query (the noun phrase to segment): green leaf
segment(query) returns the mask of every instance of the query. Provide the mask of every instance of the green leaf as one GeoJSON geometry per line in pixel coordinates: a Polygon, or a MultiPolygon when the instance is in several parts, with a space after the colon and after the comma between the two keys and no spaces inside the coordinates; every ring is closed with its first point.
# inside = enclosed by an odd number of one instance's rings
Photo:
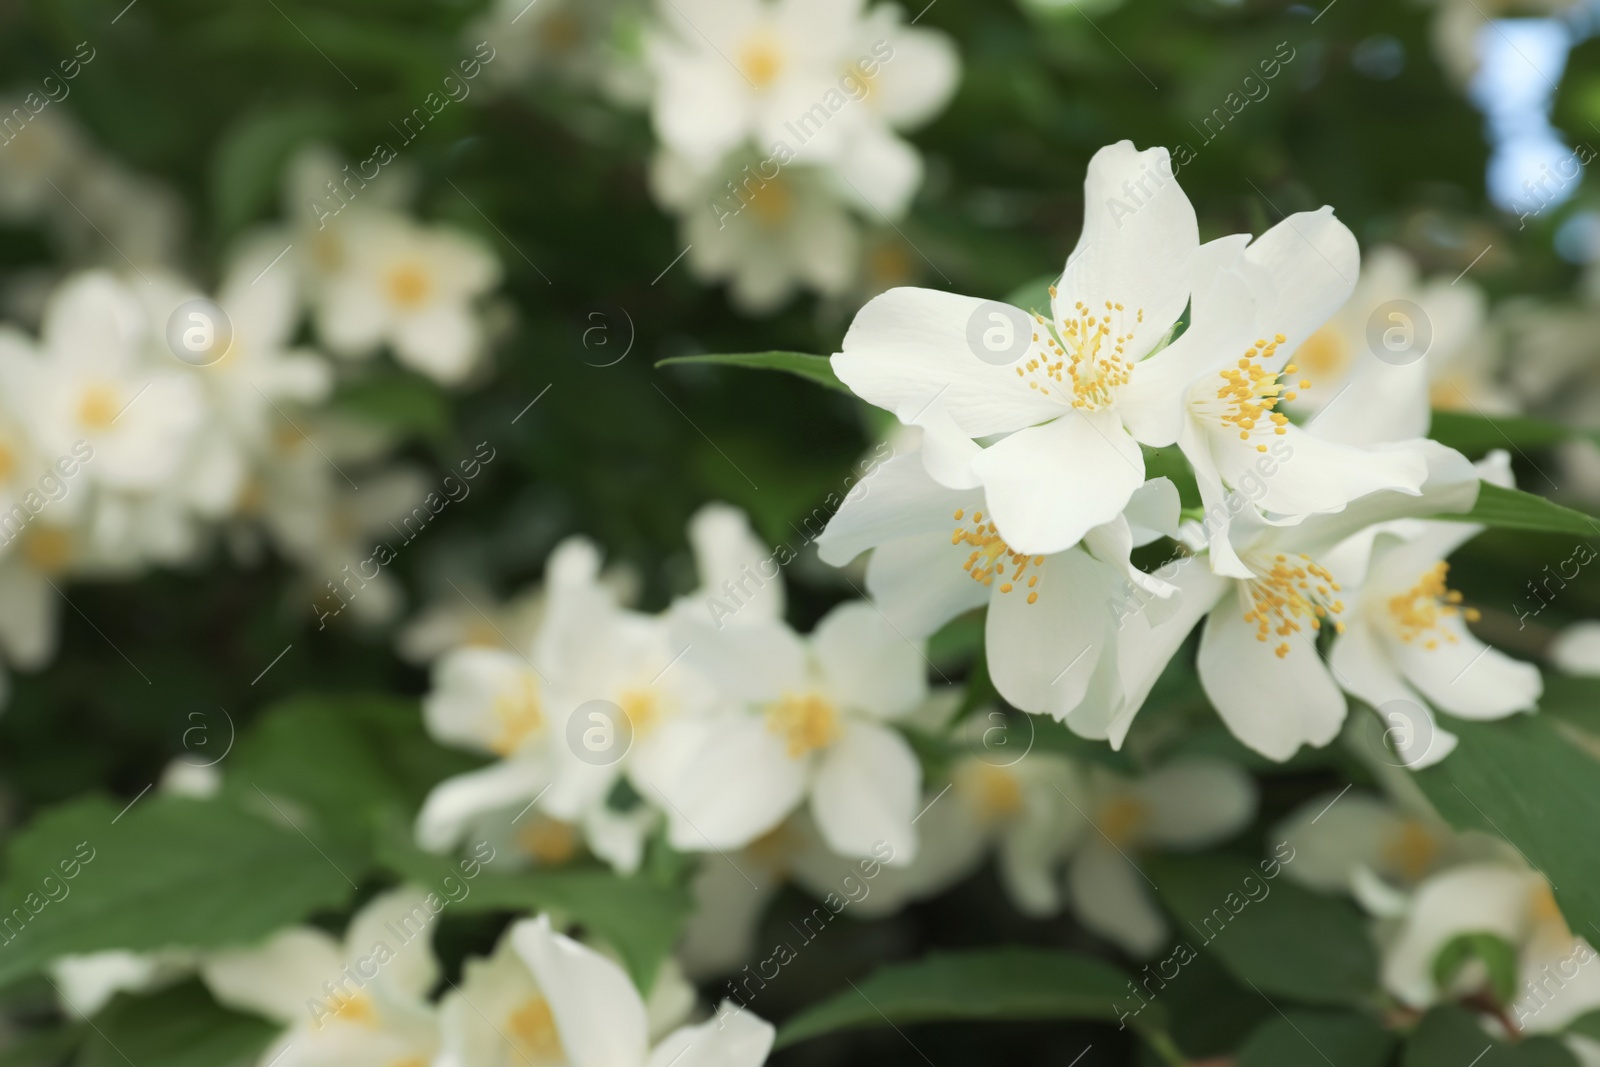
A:
{"type": "Polygon", "coordinates": [[[1401,1060],[1403,1067],[1578,1067],[1576,1058],[1555,1038],[1542,1036],[1523,1039],[1513,1045],[1491,1039],[1469,1011],[1457,1006],[1447,1005],[1430,1010],[1407,1041],[1401,1060]]]}
{"type": "Polygon", "coordinates": [[[1052,304],[1049,290],[1059,278],[1059,273],[1043,275],[1016,288],[1006,295],[1004,302],[1023,310],[1042,315],[1048,320],[1053,318],[1052,304]]]}
{"type": "Polygon", "coordinates": [[[1469,512],[1444,513],[1432,517],[1438,520],[1478,523],[1496,528],[1593,536],[1600,535],[1600,521],[1584,513],[1555,503],[1537,495],[1482,482],[1476,503],[1469,512]]]}
{"type": "Polygon", "coordinates": [[[784,1024],[777,1037],[778,1049],[834,1031],[944,1020],[1085,1019],[1113,1021],[1135,1001],[1129,992],[1127,975],[1093,958],[1072,953],[1028,948],[1004,948],[932,954],[915,962],[885,966],[838,994],[804,1010],[784,1024]]]}
{"type": "Polygon", "coordinates": [[[674,357],[659,361],[654,366],[698,364],[724,365],[787,372],[834,390],[853,395],[833,371],[829,357],[795,352],[769,351],[753,353],[725,354],[712,354],[674,357]]]}
{"type": "Polygon", "coordinates": [[[1505,938],[1486,932],[1470,932],[1455,936],[1441,948],[1434,960],[1433,975],[1435,986],[1441,989],[1449,989],[1459,972],[1473,960],[1480,960],[1488,970],[1492,989],[1499,1004],[1510,1004],[1516,996],[1518,966],[1515,949],[1505,938]]]}
{"type": "Polygon", "coordinates": [[[279,1032],[279,1026],[258,1017],[236,1013],[218,1006],[199,982],[188,982],[150,996],[136,997],[120,995],[95,1018],[95,1028],[87,1039],[75,1067],[125,1067],[130,1062],[142,1067],[243,1067],[258,1058],[279,1032]]]}
{"type": "Polygon", "coordinates": [[[1457,748],[1443,761],[1416,774],[1414,778],[1440,812],[1457,829],[1475,829],[1508,839],[1535,867],[1548,875],[1558,903],[1572,930],[1584,932],[1600,921],[1600,853],[1573,844],[1589,840],[1600,821],[1600,763],[1563,736],[1551,721],[1540,715],[1519,715],[1501,721],[1481,723],[1450,719],[1447,728],[1459,738],[1457,748]]]}
{"type": "Polygon", "coordinates": [[[459,864],[449,857],[431,855],[414,848],[404,825],[389,825],[379,842],[380,859],[402,876],[451,900],[450,909],[463,913],[498,910],[549,911],[578,923],[620,952],[636,984],[648,992],[663,961],[676,943],[693,904],[686,888],[661,885],[640,874],[626,879],[602,868],[580,868],[505,874],[486,869],[474,879],[465,879],[459,864]]]}
{"type": "Polygon", "coordinates": [[[1359,1013],[1297,1010],[1274,1016],[1256,1029],[1238,1053],[1237,1067],[1323,1067],[1330,1062],[1343,1067],[1384,1067],[1396,1042],[1394,1037],[1369,1016],[1359,1013]]]}
{"type": "Polygon", "coordinates": [[[1571,428],[1558,423],[1524,416],[1500,416],[1488,417],[1477,414],[1452,411],[1435,411],[1432,415],[1429,437],[1470,456],[1478,456],[1497,448],[1539,448],[1552,446],[1576,438],[1600,436],[1571,428]]]}
{"type": "Polygon", "coordinates": [[[301,833],[272,824],[225,801],[202,801],[157,795],[136,800],[129,808],[96,796],[47,811],[11,842],[0,901],[11,924],[0,958],[0,986],[31,972],[58,956],[109,949],[150,950],[171,946],[203,948],[252,942],[319,909],[344,907],[354,888],[301,833]],[[81,862],[73,878],[65,878],[75,858],[81,862]]]}
{"type": "Polygon", "coordinates": [[[418,375],[401,372],[375,374],[342,386],[332,401],[333,405],[379,427],[404,436],[413,435],[437,442],[448,433],[451,421],[448,403],[439,389],[418,375]]]}
{"type": "Polygon", "coordinates": [[[210,166],[210,187],[214,220],[221,233],[232,233],[276,200],[284,165],[292,152],[304,142],[333,135],[342,125],[338,112],[322,103],[305,103],[256,112],[241,118],[219,138],[210,166]]]}
{"type": "Polygon", "coordinates": [[[1571,723],[1591,733],[1600,733],[1600,678],[1575,676],[1549,672],[1543,678],[1543,692],[1539,700],[1540,713],[1571,723]]]}
{"type": "Polygon", "coordinates": [[[1341,899],[1317,894],[1283,879],[1268,880],[1258,865],[1214,854],[1210,856],[1152,858],[1144,865],[1161,898],[1183,923],[1181,934],[1193,948],[1212,951],[1231,973],[1262,992],[1316,1004],[1360,1004],[1376,993],[1378,961],[1364,919],[1352,905],[1341,899]]]}

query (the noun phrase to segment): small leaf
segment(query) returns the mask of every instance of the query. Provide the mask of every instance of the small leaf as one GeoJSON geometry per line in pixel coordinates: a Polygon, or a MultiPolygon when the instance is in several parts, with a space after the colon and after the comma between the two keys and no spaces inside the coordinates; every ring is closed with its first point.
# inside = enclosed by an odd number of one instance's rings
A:
{"type": "Polygon", "coordinates": [[[1433,516],[1437,520],[1477,523],[1496,528],[1593,536],[1600,535],[1600,521],[1584,513],[1555,503],[1537,495],[1482,482],[1476,503],[1469,512],[1446,513],[1433,516]]]}
{"type": "Polygon", "coordinates": [[[1296,1010],[1273,1016],[1257,1028],[1239,1051],[1237,1067],[1323,1067],[1330,1062],[1345,1067],[1384,1067],[1397,1040],[1369,1016],[1359,1013],[1296,1010]]]}
{"type": "Polygon", "coordinates": [[[1585,436],[1594,439],[1600,435],[1572,429],[1559,423],[1523,416],[1483,416],[1478,414],[1453,411],[1434,411],[1429,436],[1439,442],[1469,455],[1476,456],[1498,448],[1542,448],[1585,436]]]}
{"type": "Polygon", "coordinates": [[[258,1017],[236,1013],[218,1006],[199,982],[188,982],[150,996],[138,997],[120,995],[95,1018],[95,1026],[75,1067],[123,1067],[130,1062],[142,1067],[244,1067],[257,1059],[281,1028],[258,1017]]]}
{"type": "Polygon", "coordinates": [[[1115,1021],[1122,1010],[1138,1003],[1128,992],[1128,976],[1100,961],[1074,953],[1027,948],[1006,948],[934,954],[915,962],[885,966],[840,993],[799,1013],[784,1025],[777,1038],[779,1048],[834,1031],[945,1020],[1088,1019],[1115,1021]]]}
{"type": "Polygon", "coordinates": [[[1052,299],[1049,292],[1050,287],[1056,284],[1059,277],[1058,273],[1041,276],[1014,289],[1004,298],[1004,302],[1020,309],[1042,315],[1048,320],[1053,318],[1052,299]]]}
{"type": "Polygon", "coordinates": [[[342,386],[331,402],[334,406],[380,427],[402,435],[413,435],[434,441],[440,440],[448,431],[451,421],[449,406],[439,389],[418,375],[402,373],[378,373],[342,386]]]}
{"type": "Polygon", "coordinates": [[[1284,879],[1267,879],[1258,865],[1215,855],[1190,857],[1165,856],[1148,860],[1145,866],[1162,899],[1186,926],[1180,932],[1194,948],[1212,952],[1232,974],[1265,993],[1317,1004],[1360,1004],[1377,990],[1378,960],[1362,916],[1347,901],[1314,893],[1284,879]]]}
{"type": "Polygon", "coordinates": [[[275,200],[285,163],[295,148],[308,141],[333,135],[342,124],[337,112],[321,103],[303,103],[250,114],[236,122],[219,139],[210,166],[210,185],[214,218],[221,233],[232,233],[275,200]]]}
{"type": "Polygon", "coordinates": [[[769,351],[753,353],[699,355],[674,357],[659,361],[656,366],[699,364],[724,365],[787,372],[834,390],[853,395],[833,371],[829,357],[795,352],[769,351]]]}
{"type": "Polygon", "coordinates": [[[1470,932],[1455,936],[1441,948],[1434,960],[1433,975],[1435,986],[1440,989],[1449,989],[1462,969],[1473,960],[1480,960],[1488,970],[1492,989],[1498,1002],[1506,1006],[1516,999],[1518,964],[1514,947],[1504,938],[1488,932],[1470,932]]]}

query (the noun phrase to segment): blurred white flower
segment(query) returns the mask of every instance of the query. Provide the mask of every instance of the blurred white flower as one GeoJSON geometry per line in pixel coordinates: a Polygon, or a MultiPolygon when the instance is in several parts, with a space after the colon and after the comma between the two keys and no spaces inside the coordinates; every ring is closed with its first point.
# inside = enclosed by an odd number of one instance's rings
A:
{"type": "Polygon", "coordinates": [[[484,347],[484,329],[473,303],[497,284],[500,264],[480,241],[448,227],[425,227],[399,216],[368,212],[351,218],[342,230],[344,261],[331,273],[318,304],[318,334],[338,354],[355,357],[371,355],[383,342],[389,344],[400,362],[444,384],[458,384],[474,370],[484,347]]]}
{"type": "Polygon", "coordinates": [[[430,946],[436,912],[427,905],[431,894],[404,887],[377,897],[352,918],[342,943],[320,929],[301,925],[278,932],[259,946],[211,952],[201,962],[201,976],[218,1001],[232,1008],[262,1015],[284,1026],[284,1032],[259,1061],[293,1067],[340,1067],[352,1063],[431,1063],[439,1047],[435,1007],[425,999],[440,974],[430,946]]]}

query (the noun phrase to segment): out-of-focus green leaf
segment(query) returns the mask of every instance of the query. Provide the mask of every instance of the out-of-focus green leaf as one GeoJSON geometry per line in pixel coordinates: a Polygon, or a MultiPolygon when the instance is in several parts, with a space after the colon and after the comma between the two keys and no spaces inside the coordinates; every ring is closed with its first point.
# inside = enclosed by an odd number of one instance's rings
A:
{"type": "MultiPolygon", "coordinates": [[[[919,961],[882,967],[847,990],[804,1010],[785,1024],[776,1039],[780,1048],[827,1033],[883,1025],[899,1025],[942,1020],[1075,1019],[1117,1020],[1120,1010],[1139,1004],[1127,991],[1127,975],[1093,958],[1067,952],[1025,948],[1005,948],[966,952],[935,953],[919,961]]],[[[1148,1027],[1151,1019],[1138,1020],[1148,1027]]]]}
{"type": "Polygon", "coordinates": [[[1433,972],[1435,985],[1442,989],[1449,988],[1460,971],[1472,961],[1480,961],[1488,971],[1491,985],[1500,1003],[1510,1003],[1515,997],[1517,988],[1518,962],[1515,949],[1505,938],[1485,932],[1460,934],[1445,944],[1435,957],[1433,972]]]}
{"type": "Polygon", "coordinates": [[[334,406],[373,424],[403,436],[414,435],[437,443],[448,431],[451,420],[449,405],[438,388],[419,376],[406,373],[381,373],[342,386],[333,399],[334,406]]]}
{"type": "Polygon", "coordinates": [[[605,868],[579,868],[509,874],[484,869],[474,878],[465,877],[472,864],[416,850],[403,827],[390,824],[381,838],[380,859],[404,878],[449,899],[451,909],[460,912],[507,910],[553,913],[557,919],[575,921],[620,952],[636,984],[648,992],[660,966],[678,938],[692,904],[686,888],[659,884],[642,875],[624,878],[605,868]]]}
{"type": "Polygon", "coordinates": [[[1049,290],[1057,281],[1059,274],[1041,276],[1012,290],[1005,298],[1005,302],[1021,309],[1044,315],[1048,318],[1052,315],[1052,306],[1049,290]]]}
{"type": "Polygon", "coordinates": [[[10,940],[0,950],[0,985],[29,973],[58,956],[117,948],[138,951],[178,946],[202,948],[250,942],[299,921],[314,910],[343,907],[355,889],[307,837],[227,803],[156,795],[143,797],[127,808],[96,796],[45,812],[11,842],[0,896],[10,940]],[[77,862],[75,878],[64,877],[77,862]]]}
{"type": "Polygon", "coordinates": [[[1569,722],[1592,733],[1600,733],[1600,678],[1572,676],[1551,672],[1544,674],[1542,693],[1539,702],[1540,713],[1569,722]]]}
{"type": "Polygon", "coordinates": [[[1483,482],[1475,506],[1469,512],[1445,513],[1433,517],[1439,520],[1478,523],[1496,528],[1593,536],[1600,535],[1600,520],[1536,495],[1483,482]]]}
{"type": "Polygon", "coordinates": [[[1492,1039],[1468,1011],[1452,1004],[1431,1009],[1407,1040],[1401,1060],[1403,1067],[1577,1067],[1577,1060],[1556,1038],[1541,1036],[1526,1038],[1512,1045],[1492,1039]]]}
{"type": "Polygon", "coordinates": [[[1232,974],[1264,993],[1316,1004],[1355,1004],[1367,1001],[1377,990],[1378,961],[1362,915],[1345,900],[1316,894],[1281,878],[1268,880],[1259,865],[1215,855],[1187,857],[1167,856],[1149,859],[1144,866],[1162,899],[1181,921],[1182,938],[1194,949],[1213,952],[1232,974]]]}
{"type": "Polygon", "coordinates": [[[125,1067],[130,1062],[141,1067],[243,1067],[258,1058],[281,1028],[259,1017],[235,1013],[219,1006],[199,982],[187,982],[148,997],[119,996],[95,1017],[95,1027],[86,1039],[76,1067],[125,1067]]]}
{"type": "Polygon", "coordinates": [[[277,201],[285,163],[293,151],[307,141],[334,135],[342,123],[336,110],[321,102],[306,102],[250,113],[237,120],[218,141],[210,162],[210,186],[213,214],[218,229],[225,233],[234,232],[263,209],[277,201]]]}
{"type": "Polygon", "coordinates": [[[1600,857],[1593,849],[1574,847],[1573,842],[1589,840],[1600,821],[1600,763],[1559,733],[1552,723],[1537,715],[1521,715],[1495,722],[1449,721],[1448,728],[1459,738],[1458,745],[1443,761],[1414,775],[1417,782],[1444,817],[1459,829],[1474,829],[1509,839],[1535,867],[1547,874],[1562,911],[1572,929],[1581,931],[1600,921],[1600,857]]]}
{"type": "Polygon", "coordinates": [[[796,375],[828,388],[850,394],[849,390],[833,371],[829,358],[825,356],[785,351],[769,351],[752,353],[692,355],[668,358],[655,363],[657,367],[674,365],[703,364],[721,365],[781,371],[796,375]]]}
{"type": "Polygon", "coordinates": [[[1542,448],[1577,438],[1597,436],[1550,421],[1524,416],[1485,416],[1474,413],[1451,411],[1434,411],[1429,434],[1433,439],[1469,455],[1476,456],[1497,448],[1542,448]]]}
{"type": "Polygon", "coordinates": [[[1385,1067],[1395,1044],[1395,1038],[1370,1017],[1361,1013],[1296,1010],[1273,1016],[1257,1028],[1239,1051],[1237,1067],[1325,1067],[1330,1062],[1343,1067],[1385,1067]]]}

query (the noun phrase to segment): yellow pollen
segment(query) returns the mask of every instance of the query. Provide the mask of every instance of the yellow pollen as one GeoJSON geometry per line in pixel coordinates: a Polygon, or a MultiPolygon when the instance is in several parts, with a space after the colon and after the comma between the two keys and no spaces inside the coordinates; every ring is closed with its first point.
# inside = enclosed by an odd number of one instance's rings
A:
{"type": "Polygon", "coordinates": [[[1095,821],[1102,834],[1119,848],[1130,843],[1147,822],[1150,814],[1149,810],[1143,802],[1132,796],[1123,796],[1112,801],[1102,807],[1098,813],[1095,821]]]}
{"type": "Polygon", "coordinates": [[[993,822],[1020,814],[1024,808],[1024,798],[1020,784],[1015,776],[1010,770],[975,760],[968,763],[957,772],[957,783],[962,793],[969,797],[983,820],[993,822]]]}
{"type": "Polygon", "coordinates": [[[747,203],[753,211],[758,222],[768,229],[776,229],[788,222],[794,211],[794,195],[788,183],[780,177],[768,181],[751,191],[747,203]]]}
{"type": "MultiPolygon", "coordinates": [[[[999,535],[995,522],[984,523],[982,511],[974,511],[971,526],[956,526],[951,533],[951,545],[964,544],[974,549],[961,565],[971,579],[985,586],[993,585],[996,575],[1001,577],[1000,593],[1010,593],[1029,567],[1041,565],[1044,557],[1033,557],[1013,551],[999,535]]],[[[1037,585],[1037,575],[1029,575],[1027,584],[1030,589],[1037,585]]],[[[1038,593],[1029,593],[1028,604],[1036,603],[1038,593]]],[[[959,521],[965,509],[958,509],[954,517],[959,521]]]]}
{"type": "MultiPolygon", "coordinates": [[[[1252,606],[1243,619],[1256,625],[1258,642],[1267,643],[1272,634],[1284,639],[1292,634],[1304,632],[1303,621],[1314,631],[1321,629],[1322,621],[1332,614],[1342,613],[1344,606],[1342,600],[1329,601],[1329,597],[1341,589],[1327,570],[1302,553],[1292,560],[1279,553],[1268,572],[1247,581],[1245,585],[1252,606]]],[[[1280,659],[1288,655],[1291,647],[1288,641],[1280,641],[1273,651],[1280,659]]],[[[1335,626],[1342,633],[1342,623],[1335,626]]]]}
{"type": "MultiPolygon", "coordinates": [[[[1263,364],[1270,362],[1276,354],[1278,345],[1283,342],[1283,335],[1277,334],[1272,342],[1260,341],[1239,359],[1236,366],[1220,372],[1222,383],[1215,393],[1215,399],[1221,403],[1218,417],[1223,424],[1237,429],[1240,440],[1249,440],[1252,432],[1264,421],[1270,422],[1276,435],[1286,435],[1288,418],[1274,409],[1280,400],[1294,400],[1295,394],[1285,392],[1281,373],[1269,371],[1263,364]]],[[[1266,445],[1257,445],[1257,451],[1266,452],[1266,445]]],[[[1310,384],[1302,382],[1302,389],[1310,384]]]]}
{"type": "Polygon", "coordinates": [[[1412,643],[1423,637],[1423,647],[1429,650],[1437,649],[1441,639],[1448,644],[1460,643],[1457,635],[1443,626],[1443,620],[1459,616],[1470,622],[1479,620],[1480,614],[1475,608],[1461,608],[1462,594],[1447,587],[1448,562],[1440,561],[1422,575],[1415,586],[1403,593],[1389,598],[1386,606],[1403,643],[1412,643]]]}
{"type": "Polygon", "coordinates": [[[1547,923],[1552,924],[1559,923],[1564,931],[1567,929],[1565,920],[1548,884],[1542,882],[1530,895],[1528,904],[1529,916],[1537,923],[1543,924],[1547,923]]]}
{"type": "Polygon", "coordinates": [[[535,994],[509,1014],[506,1020],[506,1028],[523,1060],[536,1064],[561,1062],[565,1057],[551,1008],[543,996],[535,994]]]}
{"type": "Polygon", "coordinates": [[[536,814],[517,834],[517,843],[521,850],[544,866],[559,866],[571,860],[576,855],[578,839],[573,824],[536,814]]]}
{"type": "MultiPolygon", "coordinates": [[[[1128,381],[1134,362],[1125,349],[1134,335],[1127,322],[1127,309],[1120,303],[1105,301],[1102,309],[1092,309],[1079,300],[1072,314],[1055,323],[1036,315],[1036,321],[1046,327],[1045,351],[1017,368],[1019,376],[1035,375],[1029,382],[1029,387],[1049,396],[1051,384],[1072,390],[1071,407],[1083,410],[1097,410],[1110,404],[1117,390],[1128,381]]],[[[1135,324],[1142,321],[1143,309],[1136,309],[1133,314],[1135,324]]]]}
{"type": "Polygon", "coordinates": [[[330,1005],[333,1015],[341,1022],[375,1027],[378,1021],[377,1011],[370,996],[364,993],[358,993],[353,996],[346,996],[336,993],[331,997],[330,1005]]]}
{"type": "Polygon", "coordinates": [[[391,303],[403,309],[411,310],[419,307],[425,303],[433,288],[432,279],[424,266],[414,262],[407,262],[397,265],[388,271],[385,278],[385,291],[391,303]]]}
{"type": "Polygon", "coordinates": [[[22,551],[29,564],[36,570],[46,575],[56,575],[64,571],[72,557],[72,547],[70,535],[62,529],[46,526],[31,528],[24,542],[22,551]]]}
{"type": "Polygon", "coordinates": [[[1418,819],[1408,817],[1382,845],[1382,856],[1410,885],[1419,882],[1432,867],[1440,852],[1440,841],[1432,831],[1418,819]]]}
{"type": "Polygon", "coordinates": [[[115,389],[106,385],[94,385],[85,389],[80,399],[77,414],[78,420],[84,427],[95,430],[107,430],[119,415],[118,395],[115,389]]]}
{"type": "Polygon", "coordinates": [[[739,53],[739,68],[746,79],[758,89],[765,89],[778,79],[784,65],[784,56],[777,43],[767,36],[763,35],[747,41],[739,53]]]}
{"type": "Polygon", "coordinates": [[[648,733],[658,725],[662,718],[664,709],[657,693],[650,689],[634,689],[625,691],[618,697],[617,703],[627,716],[635,740],[648,733]]]}
{"type": "Polygon", "coordinates": [[[840,731],[838,712],[830,702],[813,692],[801,695],[787,694],[769,706],[766,711],[767,726],[771,731],[784,737],[788,755],[792,758],[799,758],[830,745],[838,738],[840,731]]]}
{"type": "Polygon", "coordinates": [[[544,721],[536,677],[524,671],[520,676],[513,692],[497,694],[492,707],[493,715],[499,720],[500,731],[490,744],[491,750],[504,757],[514,753],[528,737],[543,729],[544,721]]]}

